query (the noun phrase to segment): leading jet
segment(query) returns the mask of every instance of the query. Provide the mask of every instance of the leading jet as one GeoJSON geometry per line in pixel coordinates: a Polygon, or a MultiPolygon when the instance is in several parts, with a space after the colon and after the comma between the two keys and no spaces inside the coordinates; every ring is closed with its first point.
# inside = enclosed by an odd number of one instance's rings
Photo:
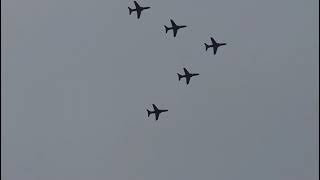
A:
{"type": "Polygon", "coordinates": [[[131,15],[132,12],[135,11],[137,12],[137,18],[140,19],[141,13],[143,10],[151,8],[149,7],[142,7],[135,1],[134,0],[135,7],[137,8],[133,9],[129,7],[128,6],[129,11],[129,15],[131,15]]]}
{"type": "Polygon", "coordinates": [[[187,69],[185,68],[183,68],[185,75],[182,75],[178,73],[177,72],[178,76],[180,82],[181,78],[186,78],[186,84],[188,85],[190,81],[191,77],[200,75],[197,73],[189,73],[187,69]]]}
{"type": "Polygon", "coordinates": [[[165,112],[169,111],[165,109],[164,110],[158,109],[155,104],[152,104],[154,111],[151,111],[147,109],[148,117],[152,114],[155,114],[156,122],[158,119],[160,114],[164,112],[165,112]]]}
{"type": "Polygon", "coordinates": [[[170,19],[172,26],[173,27],[168,27],[165,25],[164,25],[166,32],[166,33],[170,30],[174,31],[173,32],[174,37],[176,37],[177,33],[180,28],[184,28],[188,26],[182,25],[176,25],[176,23],[171,19],[170,19]]]}
{"type": "Polygon", "coordinates": [[[227,44],[225,43],[217,43],[214,39],[213,37],[209,38],[211,39],[212,45],[207,45],[209,44],[204,43],[206,48],[206,51],[209,50],[207,49],[212,47],[213,48],[214,56],[217,52],[217,49],[221,46],[223,46],[227,44]]]}

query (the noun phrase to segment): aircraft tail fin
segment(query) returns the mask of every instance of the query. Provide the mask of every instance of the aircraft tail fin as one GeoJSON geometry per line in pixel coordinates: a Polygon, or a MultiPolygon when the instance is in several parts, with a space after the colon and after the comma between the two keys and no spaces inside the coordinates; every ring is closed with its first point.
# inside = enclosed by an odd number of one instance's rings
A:
{"type": "Polygon", "coordinates": [[[204,43],[206,48],[206,52],[208,50],[209,46],[208,44],[204,43]]]}
{"type": "Polygon", "coordinates": [[[130,16],[133,11],[134,10],[130,8],[130,7],[128,7],[129,11],[129,14],[130,16]]]}
{"type": "Polygon", "coordinates": [[[169,29],[166,25],[164,25],[166,32],[167,33],[169,29]]]}
{"type": "Polygon", "coordinates": [[[179,80],[180,81],[183,76],[181,74],[177,73],[179,80]]]}
{"type": "Polygon", "coordinates": [[[150,116],[151,112],[151,110],[150,112],[147,108],[148,118],[150,116]]]}

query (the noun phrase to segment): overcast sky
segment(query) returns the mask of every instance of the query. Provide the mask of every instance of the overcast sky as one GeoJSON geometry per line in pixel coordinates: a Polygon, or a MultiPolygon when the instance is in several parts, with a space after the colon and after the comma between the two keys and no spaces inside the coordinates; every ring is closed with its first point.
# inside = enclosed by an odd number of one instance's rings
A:
{"type": "Polygon", "coordinates": [[[1,177],[6,180],[191,180],[199,179],[230,180],[315,180],[319,178],[318,164],[319,160],[318,125],[319,93],[319,50],[319,1],[315,0],[152,0],[139,0],[140,5],[152,7],[143,12],[139,21],[135,13],[129,17],[128,6],[134,7],[132,0],[1,0],[1,63],[2,67],[1,90],[2,118],[1,125],[1,177]],[[215,56],[212,51],[205,52],[204,42],[209,43],[211,36],[227,45],[220,48],[215,56]],[[179,30],[176,38],[172,38],[172,32],[165,34],[164,25],[170,25],[170,17],[177,23],[189,27],[179,30]],[[183,73],[183,67],[201,75],[191,79],[187,87],[184,81],[178,81],[177,72],[183,73]],[[160,115],[159,121],[154,121],[154,116],[147,117],[147,108],[151,109],[153,103],[170,111],[160,115]]]}

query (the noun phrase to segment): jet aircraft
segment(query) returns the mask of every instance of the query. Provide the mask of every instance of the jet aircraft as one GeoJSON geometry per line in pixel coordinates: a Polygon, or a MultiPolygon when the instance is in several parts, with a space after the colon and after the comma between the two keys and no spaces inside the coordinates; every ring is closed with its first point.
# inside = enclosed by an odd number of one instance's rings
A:
{"type": "Polygon", "coordinates": [[[209,38],[211,39],[212,45],[207,45],[209,44],[204,43],[206,48],[206,51],[209,50],[207,49],[212,47],[213,48],[214,56],[217,52],[217,49],[221,46],[223,46],[227,44],[225,43],[217,43],[214,39],[213,37],[209,38]]]}
{"type": "Polygon", "coordinates": [[[180,28],[184,28],[188,26],[182,25],[176,25],[176,23],[171,19],[170,19],[172,26],[173,27],[168,27],[165,25],[164,25],[166,32],[166,33],[170,30],[174,31],[173,32],[174,37],[176,37],[177,33],[180,28]]]}
{"type": "Polygon", "coordinates": [[[182,75],[178,73],[177,72],[178,76],[180,82],[181,78],[186,78],[186,84],[188,85],[190,81],[191,77],[200,75],[197,73],[189,73],[187,69],[185,68],[183,68],[185,75],[182,75]]]}
{"type": "Polygon", "coordinates": [[[155,104],[152,104],[154,111],[151,111],[147,109],[148,117],[152,114],[155,114],[156,122],[158,119],[160,114],[164,112],[165,112],[169,111],[165,109],[164,110],[158,109],[155,104]]]}
{"type": "Polygon", "coordinates": [[[137,18],[140,19],[141,13],[143,10],[151,8],[149,7],[142,7],[135,1],[134,0],[135,7],[137,8],[133,9],[129,7],[128,6],[129,11],[129,15],[131,15],[132,12],[135,11],[137,12],[137,18]]]}

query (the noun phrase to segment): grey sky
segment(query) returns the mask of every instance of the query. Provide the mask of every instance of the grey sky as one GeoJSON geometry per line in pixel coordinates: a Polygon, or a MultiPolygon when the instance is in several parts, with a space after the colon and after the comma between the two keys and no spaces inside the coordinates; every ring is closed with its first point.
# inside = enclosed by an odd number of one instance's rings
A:
{"type": "Polygon", "coordinates": [[[2,80],[1,162],[2,178],[8,180],[64,180],[106,180],[185,180],[204,179],[227,180],[314,180],[319,178],[318,166],[319,160],[318,128],[319,88],[318,80],[319,36],[318,10],[319,0],[213,0],[141,0],[139,4],[152,7],[141,14],[141,19],[137,20],[135,14],[129,17],[128,6],[133,6],[133,1],[102,0],[2,0],[1,12],[2,80]],[[214,56],[211,51],[205,52],[204,42],[210,42],[210,35],[218,41],[229,43],[214,56]],[[187,86],[182,82],[178,82],[177,72],[181,72],[183,67],[200,74],[187,86]],[[153,102],[160,108],[169,108],[168,112],[161,115],[159,121],[155,122],[153,117],[147,118],[146,108],[150,108],[153,102]],[[169,18],[188,27],[179,31],[176,39],[172,38],[172,32],[165,34],[163,25],[170,25],[169,18]]]}

